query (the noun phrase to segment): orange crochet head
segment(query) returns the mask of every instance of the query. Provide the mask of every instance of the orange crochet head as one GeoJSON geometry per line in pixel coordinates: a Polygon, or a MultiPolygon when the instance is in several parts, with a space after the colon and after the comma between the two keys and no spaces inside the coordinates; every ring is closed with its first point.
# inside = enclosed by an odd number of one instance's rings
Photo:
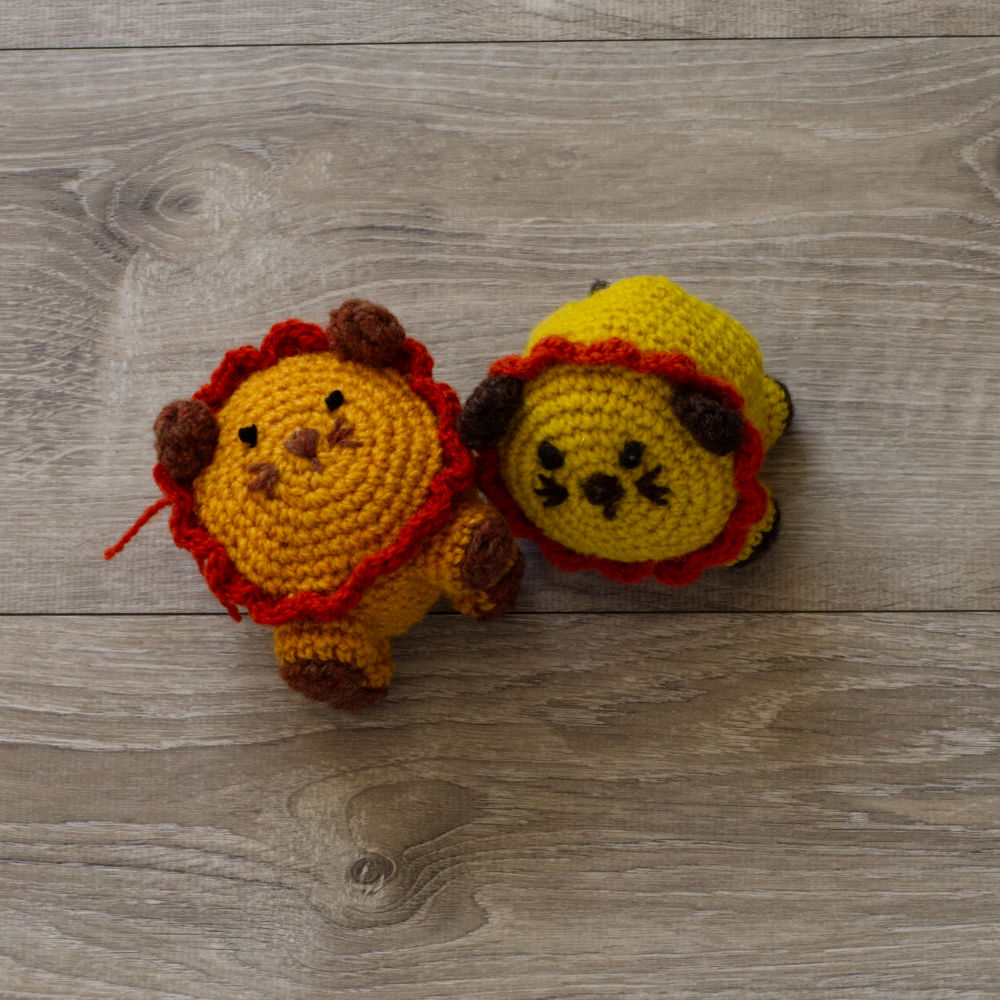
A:
{"type": "Polygon", "coordinates": [[[276,625],[305,613],[322,621],[349,609],[374,579],[403,565],[423,539],[442,525],[454,495],[471,485],[471,463],[453,428],[458,402],[449,388],[431,380],[431,360],[421,345],[407,338],[390,312],[366,302],[351,300],[332,313],[328,330],[293,320],[274,327],[258,351],[249,347],[230,352],[211,380],[192,400],[170,404],[157,419],[158,481],[176,508],[171,524],[177,543],[193,552],[215,594],[231,609],[242,603],[256,620],[276,625]]]}

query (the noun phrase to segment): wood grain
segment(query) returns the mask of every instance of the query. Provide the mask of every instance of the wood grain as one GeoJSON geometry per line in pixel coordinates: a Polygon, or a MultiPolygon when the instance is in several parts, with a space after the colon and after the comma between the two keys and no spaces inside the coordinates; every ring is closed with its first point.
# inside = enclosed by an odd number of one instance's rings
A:
{"type": "Polygon", "coordinates": [[[976,0],[737,0],[553,0],[546,2],[243,4],[8,0],[0,12],[0,563],[0,1000],[995,1000],[1000,973],[1000,795],[999,332],[1000,38],[866,38],[1000,34],[997,5],[976,0]],[[676,591],[555,572],[532,551],[519,613],[487,626],[436,613],[394,643],[399,670],[387,701],[353,718],[292,694],[276,675],[269,629],[228,621],[158,520],[110,567],[99,556],[154,496],[150,423],[163,402],[197,389],[227,348],[260,340],[270,324],[291,314],[314,320],[351,294],[384,301],[435,354],[438,375],[467,395],[497,355],[519,350],[532,324],[595,279],[664,272],[746,322],[797,400],[797,423],[766,468],[784,514],[783,536],[765,561],[676,591]]]}
{"type": "Polygon", "coordinates": [[[289,692],[275,675],[267,632],[195,616],[10,618],[0,622],[4,656],[0,671],[0,995],[101,1000],[370,997],[396,998],[685,998],[766,996],[775,999],[991,998],[1000,970],[1000,862],[996,850],[1000,752],[1000,619],[995,615],[662,615],[514,616],[485,629],[460,619],[431,618],[397,643],[400,669],[389,701],[359,718],[330,712],[289,692]]]}
{"type": "Polygon", "coordinates": [[[439,0],[413,0],[398,3],[364,0],[290,5],[282,0],[257,0],[252,4],[217,3],[212,0],[184,0],[166,3],[153,0],[48,0],[5,0],[0,20],[6,48],[46,48],[201,45],[475,41],[778,37],[843,37],[945,35],[987,35],[1000,33],[1000,17],[993,3],[976,0],[855,0],[833,4],[817,0],[735,0],[723,4],[706,0],[519,0],[505,4],[495,0],[450,3],[439,0]]]}
{"type": "Polygon", "coordinates": [[[532,553],[521,610],[998,609],[999,461],[994,440],[1000,412],[997,89],[1000,41],[884,41],[573,45],[555,61],[538,45],[88,52],[0,54],[0,99],[7,110],[0,145],[0,277],[7,292],[0,306],[0,441],[3,579],[0,612],[219,611],[191,564],[157,521],[110,567],[99,557],[152,498],[150,424],[163,402],[197,389],[228,347],[259,341],[271,323],[292,314],[316,321],[348,295],[385,302],[436,355],[438,375],[467,395],[496,356],[520,349],[532,324],[598,277],[663,272],[742,319],[761,341],[770,370],[792,386],[798,424],[769,460],[767,476],[784,510],[784,535],[767,560],[741,573],[717,571],[686,591],[614,585],[594,576],[555,572],[532,553]]]}

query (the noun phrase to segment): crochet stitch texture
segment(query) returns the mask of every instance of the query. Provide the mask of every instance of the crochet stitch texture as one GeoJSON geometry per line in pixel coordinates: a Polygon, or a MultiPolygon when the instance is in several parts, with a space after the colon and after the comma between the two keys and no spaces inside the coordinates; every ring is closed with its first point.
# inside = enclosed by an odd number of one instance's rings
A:
{"type": "Polygon", "coordinates": [[[695,298],[664,277],[635,277],[595,290],[588,298],[564,305],[534,328],[524,355],[501,358],[467,402],[460,424],[465,441],[479,450],[479,482],[485,494],[502,510],[518,535],[535,540],[548,558],[565,569],[595,569],[618,581],[633,582],[650,575],[667,584],[688,585],[707,567],[745,561],[775,535],[779,513],[769,492],[757,478],[765,453],[782,434],[793,413],[785,386],[765,374],[759,347],[744,327],[715,307],[695,298]]]}
{"type": "MultiPolygon", "coordinates": [[[[511,607],[523,573],[523,559],[502,517],[474,494],[472,459],[456,433],[459,403],[451,388],[432,379],[433,362],[423,345],[409,338],[389,311],[362,300],[349,300],[332,313],[328,330],[294,319],[274,326],[259,348],[243,347],[229,352],[206,385],[191,398],[165,406],[156,423],[158,462],[153,474],[165,497],[149,510],[172,504],[170,525],[176,545],[190,550],[213,592],[236,619],[242,605],[255,621],[276,626],[275,647],[284,678],[302,694],[354,711],[384,698],[394,668],[388,641],[419,620],[442,592],[459,611],[486,621],[511,607]]],[[[107,554],[114,555],[136,529],[107,554]]]]}

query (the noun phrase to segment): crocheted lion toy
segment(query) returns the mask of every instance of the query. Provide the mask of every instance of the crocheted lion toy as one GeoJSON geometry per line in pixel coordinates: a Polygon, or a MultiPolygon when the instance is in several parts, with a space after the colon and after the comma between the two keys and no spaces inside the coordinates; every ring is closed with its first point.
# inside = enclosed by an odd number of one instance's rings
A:
{"type": "Polygon", "coordinates": [[[293,319],[273,327],[260,346],[230,350],[206,385],[188,399],[167,404],[155,421],[156,481],[164,495],[105,557],[114,556],[156,510],[172,504],[170,525],[176,544],[191,551],[214,594],[238,621],[240,604],[256,622],[275,626],[275,647],[284,680],[303,695],[355,712],[384,698],[394,668],[388,638],[406,631],[443,592],[459,611],[485,621],[511,608],[523,573],[523,559],[502,517],[478,498],[473,487],[473,460],[456,433],[459,401],[449,386],[432,380],[433,363],[424,346],[407,337],[395,317],[383,307],[353,299],[332,312],[328,329],[293,319]]]}
{"type": "Polygon", "coordinates": [[[665,584],[689,585],[708,567],[740,563],[763,551],[777,532],[780,512],[758,476],[765,453],[785,431],[793,412],[785,385],[765,374],[758,345],[741,324],[662,277],[635,277],[611,284],[596,282],[588,298],[564,305],[534,328],[524,355],[500,358],[467,401],[458,427],[467,446],[478,451],[481,490],[500,508],[518,535],[532,539],[553,563],[568,570],[595,569],[620,582],[634,582],[651,575],[665,584]]]}

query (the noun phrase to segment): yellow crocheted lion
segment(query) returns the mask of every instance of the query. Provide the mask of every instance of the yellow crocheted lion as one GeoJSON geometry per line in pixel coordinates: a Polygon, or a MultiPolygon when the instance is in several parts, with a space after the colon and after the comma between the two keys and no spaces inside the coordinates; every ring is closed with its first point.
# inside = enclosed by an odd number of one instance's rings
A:
{"type": "Polygon", "coordinates": [[[650,574],[670,585],[691,583],[706,567],[744,562],[775,536],[778,520],[777,506],[757,477],[765,453],[781,435],[793,415],[789,394],[781,383],[765,374],[758,344],[738,322],[662,277],[635,277],[608,286],[598,282],[589,297],[563,306],[534,328],[524,355],[500,359],[466,404],[459,428],[467,444],[480,452],[480,485],[522,536],[534,539],[553,562],[568,569],[594,568],[617,580],[634,581],[650,574]]]}

